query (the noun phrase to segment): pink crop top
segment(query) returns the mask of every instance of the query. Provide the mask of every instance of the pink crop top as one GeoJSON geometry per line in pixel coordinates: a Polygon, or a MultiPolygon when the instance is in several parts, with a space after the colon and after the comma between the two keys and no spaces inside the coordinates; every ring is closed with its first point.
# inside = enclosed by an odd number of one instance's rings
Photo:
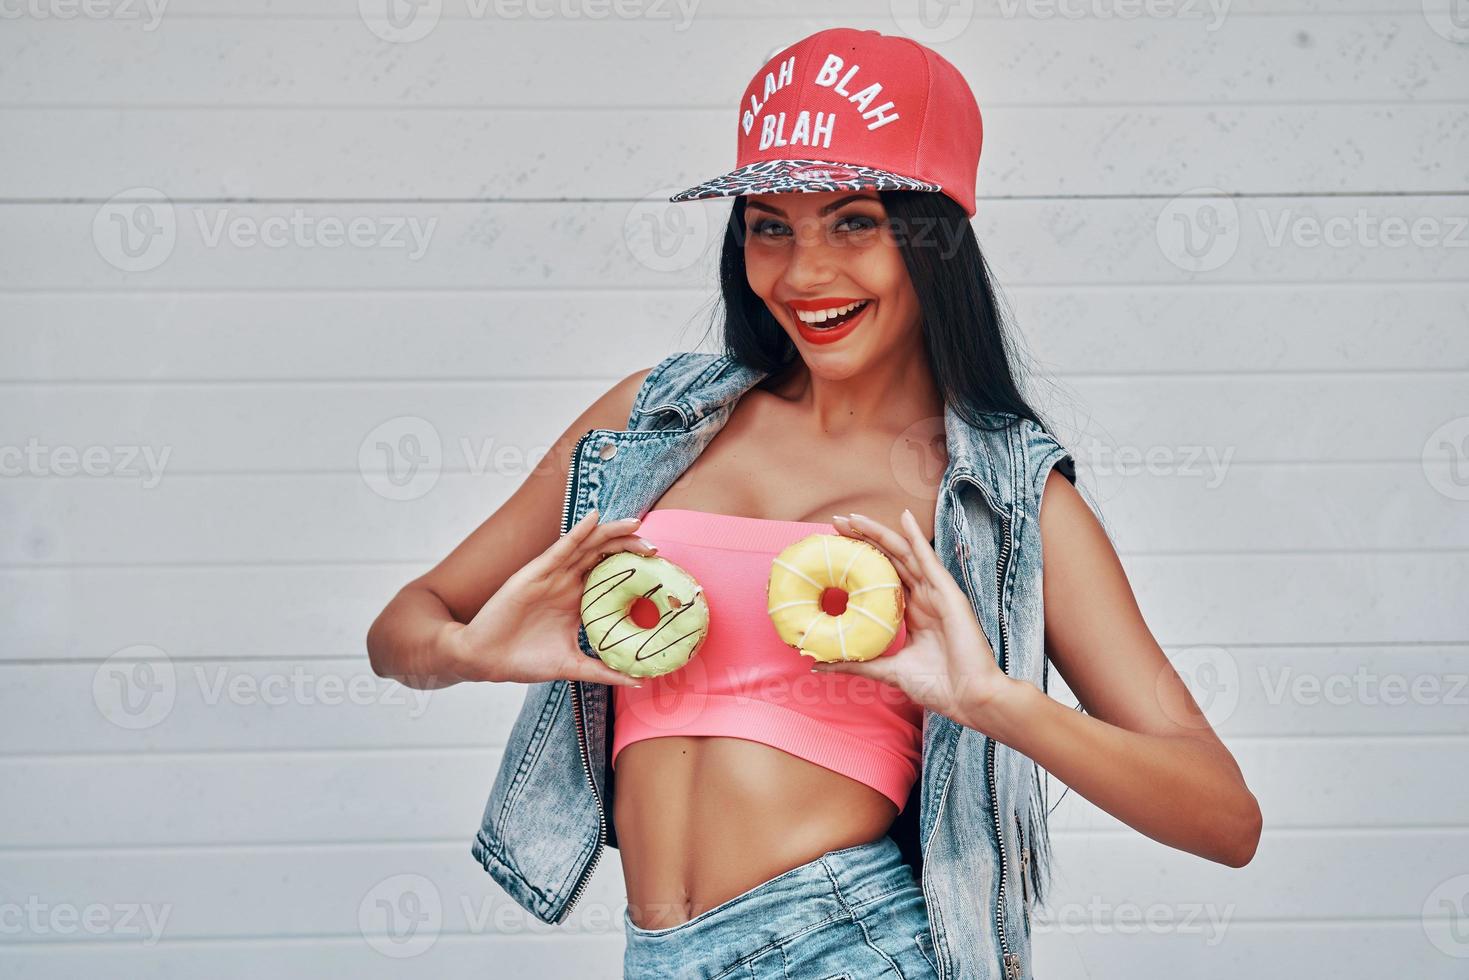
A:
{"type": "MultiPolygon", "coordinates": [[[[810,673],[812,661],[781,641],[767,613],[766,587],[772,559],[788,545],[811,533],[837,533],[831,524],[760,519],[665,507],[645,513],[638,533],[658,546],[657,554],[681,566],[700,582],[710,610],[710,632],[689,664],[669,674],[645,679],[641,688],[614,686],[613,767],[619,750],[634,741],[668,735],[732,736],[767,744],[873,787],[903,810],[920,768],[923,708],[892,685],[855,675],[810,673]]],[[[897,652],[906,643],[906,626],[902,624],[883,657],[897,652]]]]}

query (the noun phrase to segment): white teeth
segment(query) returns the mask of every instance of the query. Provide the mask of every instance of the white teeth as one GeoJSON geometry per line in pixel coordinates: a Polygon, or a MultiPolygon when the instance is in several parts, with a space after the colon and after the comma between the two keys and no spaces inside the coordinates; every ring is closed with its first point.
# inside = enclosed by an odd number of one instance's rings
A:
{"type": "Polygon", "coordinates": [[[866,304],[867,300],[860,300],[847,305],[824,310],[811,311],[803,310],[795,310],[797,317],[802,321],[809,324],[819,324],[828,319],[835,318],[857,309],[866,304]]]}

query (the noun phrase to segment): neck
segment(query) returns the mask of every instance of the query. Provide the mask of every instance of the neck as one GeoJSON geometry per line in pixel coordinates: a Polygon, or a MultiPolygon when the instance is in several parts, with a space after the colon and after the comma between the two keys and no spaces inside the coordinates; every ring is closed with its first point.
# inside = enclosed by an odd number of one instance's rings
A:
{"type": "Polygon", "coordinates": [[[799,356],[773,388],[775,393],[794,407],[803,409],[820,435],[838,438],[865,432],[899,432],[917,421],[943,415],[944,405],[921,347],[916,344],[912,350],[875,359],[858,371],[840,377],[814,373],[799,356]]]}

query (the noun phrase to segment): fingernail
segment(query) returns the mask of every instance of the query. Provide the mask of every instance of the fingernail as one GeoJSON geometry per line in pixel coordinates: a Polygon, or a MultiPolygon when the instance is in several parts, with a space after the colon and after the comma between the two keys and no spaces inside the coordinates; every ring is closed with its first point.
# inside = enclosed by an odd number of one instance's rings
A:
{"type": "Polygon", "coordinates": [[[657,546],[651,542],[640,538],[639,540],[643,547],[647,548],[649,550],[657,550],[657,546]]]}

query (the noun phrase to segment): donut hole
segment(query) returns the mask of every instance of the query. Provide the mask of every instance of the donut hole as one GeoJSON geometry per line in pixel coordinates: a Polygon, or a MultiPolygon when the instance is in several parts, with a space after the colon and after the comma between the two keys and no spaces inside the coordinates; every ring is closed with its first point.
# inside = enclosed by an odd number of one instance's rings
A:
{"type": "Polygon", "coordinates": [[[638,596],[631,604],[628,611],[628,616],[640,629],[650,629],[656,626],[661,619],[661,615],[656,604],[645,596],[638,596]]]}
{"type": "Polygon", "coordinates": [[[823,590],[820,597],[820,606],[825,613],[831,616],[841,616],[846,610],[848,599],[848,594],[845,590],[832,586],[823,590]]]}

